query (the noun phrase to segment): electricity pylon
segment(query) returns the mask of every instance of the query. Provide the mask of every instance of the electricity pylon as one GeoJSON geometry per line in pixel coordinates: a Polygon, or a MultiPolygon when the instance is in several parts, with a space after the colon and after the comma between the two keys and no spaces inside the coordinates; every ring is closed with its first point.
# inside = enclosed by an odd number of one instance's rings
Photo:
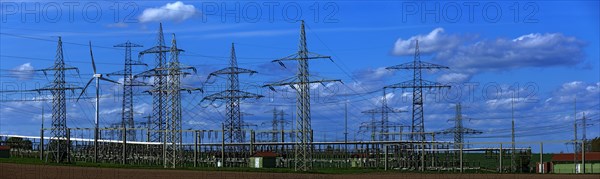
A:
{"type": "Polygon", "coordinates": [[[312,133],[310,109],[310,84],[313,83],[340,82],[342,80],[322,80],[310,81],[309,78],[310,74],[309,73],[308,60],[322,58],[326,58],[331,60],[331,56],[325,56],[310,52],[307,50],[304,21],[301,20],[300,40],[298,52],[296,53],[280,59],[274,60],[271,62],[276,62],[285,67],[283,61],[298,61],[299,65],[297,74],[296,76],[282,81],[264,85],[264,87],[268,87],[272,90],[275,90],[274,86],[288,86],[297,91],[297,125],[295,151],[295,170],[306,171],[312,169],[312,139],[313,141],[312,133]]]}
{"type": "Polygon", "coordinates": [[[371,140],[388,141],[390,140],[390,129],[394,126],[399,126],[396,124],[391,124],[389,121],[389,113],[399,113],[408,112],[403,110],[390,108],[387,104],[387,98],[385,88],[383,88],[383,96],[381,100],[381,108],[375,108],[361,112],[367,114],[371,114],[371,124],[366,126],[370,126],[371,132],[371,140]],[[381,118],[379,121],[375,120],[375,114],[381,114],[381,118]],[[379,138],[375,139],[376,134],[374,134],[378,132],[379,134],[379,138]]]}
{"type": "Polygon", "coordinates": [[[454,149],[458,149],[462,148],[464,141],[464,135],[468,135],[481,134],[484,132],[477,130],[463,127],[463,119],[465,119],[462,114],[462,107],[460,103],[459,103],[457,104],[456,105],[456,111],[455,118],[450,120],[453,120],[455,124],[454,128],[450,128],[437,132],[439,134],[453,134],[454,136],[454,149]]]}
{"type": "MultiPolygon", "coordinates": [[[[141,45],[135,44],[128,41],[127,42],[112,46],[115,47],[121,47],[125,48],[125,57],[124,70],[107,74],[107,76],[116,75],[123,75],[123,88],[122,111],[122,128],[135,128],[134,120],[133,101],[133,86],[146,86],[146,84],[138,81],[134,80],[132,72],[132,66],[137,65],[141,65],[148,66],[138,60],[134,61],[132,60],[131,55],[132,48],[137,47],[144,47],[141,45]]],[[[134,130],[129,130],[126,135],[128,140],[132,141],[137,139],[136,134],[134,130]]]]}
{"type": "Polygon", "coordinates": [[[270,132],[271,138],[270,142],[278,142],[280,138],[278,134],[282,132],[280,131],[284,131],[286,123],[287,125],[290,122],[284,119],[284,115],[286,115],[283,110],[279,110],[278,111],[276,107],[273,107],[273,110],[267,111],[268,112],[273,114],[273,118],[272,120],[267,122],[263,122],[262,125],[265,125],[270,124],[272,128],[272,131],[264,134],[269,134],[270,132]]]}
{"type": "Polygon", "coordinates": [[[159,30],[157,38],[157,45],[146,50],[139,52],[139,56],[140,58],[147,54],[155,54],[155,60],[156,66],[152,69],[133,76],[134,78],[143,77],[147,78],[152,77],[154,80],[152,85],[152,89],[148,91],[152,96],[153,100],[152,106],[153,105],[151,125],[150,134],[150,142],[160,142],[164,140],[163,133],[166,127],[166,103],[167,97],[166,93],[167,73],[167,62],[166,55],[171,49],[165,45],[163,32],[162,23],[160,23],[159,30]]]}
{"type": "Polygon", "coordinates": [[[65,81],[65,71],[70,70],[79,70],[75,67],[69,67],[65,65],[61,38],[59,35],[55,60],[54,65],[49,68],[38,70],[43,72],[46,76],[48,71],[54,71],[54,79],[52,83],[45,87],[34,90],[39,92],[44,91],[51,91],[52,95],[52,112],[51,141],[49,144],[49,151],[55,162],[60,163],[64,162],[65,158],[70,163],[70,143],[68,140],[68,134],[67,119],[66,100],[65,91],[68,90],[73,91],[77,89],[83,89],[80,87],[72,86],[65,81]]]}
{"type": "MultiPolygon", "coordinates": [[[[244,74],[246,73],[251,75],[258,72],[255,71],[238,67],[234,44],[232,42],[231,51],[231,55],[228,67],[216,71],[209,74],[207,81],[213,76],[226,75],[228,79],[227,84],[228,88],[226,90],[212,94],[203,98],[202,101],[207,100],[213,102],[217,100],[226,100],[226,118],[224,122],[225,129],[224,134],[225,138],[223,139],[227,143],[239,143],[244,142],[244,138],[245,134],[243,130],[243,126],[244,122],[242,121],[240,107],[240,101],[244,99],[253,98],[257,99],[263,97],[262,95],[241,91],[239,84],[239,74],[244,74]]],[[[233,147],[231,146],[227,149],[231,152],[238,152],[242,149],[239,147],[233,147]]]]}
{"type": "Polygon", "coordinates": [[[422,69],[449,69],[448,67],[430,63],[421,61],[420,58],[420,53],[419,49],[418,40],[416,41],[414,58],[413,62],[406,63],[394,66],[388,67],[385,69],[394,70],[413,70],[413,79],[408,81],[403,82],[387,86],[384,88],[398,88],[405,89],[409,88],[413,89],[412,114],[411,135],[411,140],[416,141],[426,141],[424,126],[423,101],[423,88],[429,89],[438,88],[450,88],[450,86],[422,79],[422,69]]]}
{"type": "Polygon", "coordinates": [[[182,123],[181,125],[182,118],[181,95],[180,91],[187,91],[189,94],[191,91],[202,90],[198,88],[182,88],[181,83],[181,78],[191,74],[189,70],[196,74],[196,69],[193,67],[182,65],[179,60],[179,54],[185,50],[178,49],[175,34],[172,34],[172,44],[170,50],[170,60],[165,71],[168,76],[165,91],[166,97],[165,110],[166,124],[165,139],[164,143],[165,147],[164,151],[165,155],[164,160],[164,167],[174,168],[179,164],[183,157],[181,152],[182,138],[182,123]]]}
{"type": "Polygon", "coordinates": [[[98,73],[97,72],[93,54],[92,49],[91,40],[89,43],[91,62],[93,70],[93,74],[94,73],[92,77],[85,86],[77,99],[77,102],[85,92],[88,86],[95,80],[95,90],[96,94],[95,107],[94,133],[94,162],[98,162],[98,148],[99,116],[99,98],[100,88],[99,84],[100,80],[102,80],[117,84],[119,84],[119,83],[110,79],[106,78],[104,78],[102,74],[98,73]]]}
{"type": "Polygon", "coordinates": [[[157,67],[143,72],[134,76],[134,78],[141,77],[147,78],[154,77],[153,89],[148,91],[153,97],[153,117],[151,121],[151,131],[150,142],[163,142],[163,167],[168,168],[174,168],[178,165],[181,158],[180,154],[181,146],[181,91],[190,91],[203,90],[199,88],[182,88],[180,78],[193,73],[185,71],[190,69],[196,74],[196,69],[192,67],[182,65],[179,61],[179,53],[185,51],[177,48],[176,39],[173,33],[172,47],[165,47],[161,24],[159,30],[158,45],[144,51],[140,52],[140,55],[151,53],[157,54],[157,67]],[[170,53],[170,60],[167,64],[166,53],[170,53]]]}

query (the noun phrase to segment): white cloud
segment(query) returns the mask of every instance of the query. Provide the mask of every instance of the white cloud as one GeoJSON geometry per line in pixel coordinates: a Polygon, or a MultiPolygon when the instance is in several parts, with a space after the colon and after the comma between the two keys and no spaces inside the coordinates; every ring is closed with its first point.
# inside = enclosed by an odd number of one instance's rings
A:
{"type": "Polygon", "coordinates": [[[557,100],[553,102],[560,103],[572,103],[576,97],[578,103],[588,103],[590,104],[597,103],[600,98],[600,82],[592,83],[588,83],[580,81],[573,81],[571,82],[567,82],[562,84],[558,90],[554,91],[553,96],[557,100]]]}
{"type": "Polygon", "coordinates": [[[513,69],[532,67],[534,68],[555,67],[573,67],[579,65],[584,65],[585,57],[583,50],[585,43],[581,40],[574,37],[568,36],[558,33],[532,33],[519,36],[513,39],[502,38],[490,39],[477,39],[475,35],[462,35],[448,34],[441,28],[437,28],[425,35],[416,35],[406,39],[398,39],[395,44],[394,49],[394,55],[412,55],[414,52],[415,40],[419,40],[420,53],[432,55],[433,60],[441,64],[449,66],[456,71],[460,71],[460,73],[452,72],[441,76],[437,80],[457,80],[461,81],[470,79],[472,75],[483,72],[492,71],[505,71],[513,69]]]}
{"type": "Polygon", "coordinates": [[[399,55],[410,55],[414,54],[415,41],[419,39],[419,47],[420,53],[425,54],[438,52],[453,49],[460,45],[466,38],[455,35],[449,35],[445,33],[443,28],[437,28],[426,35],[419,35],[411,37],[407,39],[398,39],[395,43],[394,50],[394,54],[399,55]]]}
{"type": "Polygon", "coordinates": [[[157,22],[166,21],[170,20],[178,22],[183,21],[190,18],[196,14],[197,12],[196,8],[192,5],[187,5],[180,1],[172,3],[168,3],[162,7],[156,8],[146,8],[138,18],[139,21],[143,23],[146,22],[157,22]]]}
{"type": "Polygon", "coordinates": [[[20,80],[28,80],[32,78],[34,74],[34,67],[30,64],[32,63],[27,63],[23,64],[12,69],[11,73],[20,80]]]}
{"type": "Polygon", "coordinates": [[[471,76],[471,75],[463,73],[446,73],[448,74],[444,74],[438,77],[437,81],[441,83],[460,83],[465,82],[470,80],[471,76]]]}

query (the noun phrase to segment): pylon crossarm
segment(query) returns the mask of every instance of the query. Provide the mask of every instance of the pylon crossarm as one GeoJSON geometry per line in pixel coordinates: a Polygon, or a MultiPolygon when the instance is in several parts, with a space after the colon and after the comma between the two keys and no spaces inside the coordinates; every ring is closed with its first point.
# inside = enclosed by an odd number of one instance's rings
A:
{"type": "Polygon", "coordinates": [[[195,67],[191,66],[190,66],[179,64],[179,69],[182,70],[192,70],[193,74],[197,74],[197,69],[195,67]]]}
{"type": "Polygon", "coordinates": [[[383,108],[376,108],[360,112],[363,113],[371,114],[374,113],[398,113],[409,112],[406,110],[396,109],[386,106],[386,107],[382,109],[383,108]]]}
{"type": "Polygon", "coordinates": [[[236,67],[227,67],[220,70],[215,71],[209,74],[209,78],[213,76],[221,75],[236,74],[248,73],[252,75],[252,74],[257,73],[259,73],[256,71],[247,69],[236,67]]]}
{"type": "Polygon", "coordinates": [[[151,69],[146,71],[145,71],[135,75],[133,75],[133,78],[137,78],[141,77],[146,78],[154,76],[156,73],[156,69],[151,69]]]}
{"type": "Polygon", "coordinates": [[[123,43],[119,44],[113,46],[115,47],[144,47],[141,45],[135,44],[128,41],[125,43],[123,43]]]}
{"type": "Polygon", "coordinates": [[[278,91],[273,87],[278,86],[288,86],[288,85],[297,83],[296,81],[298,80],[296,76],[293,76],[280,81],[267,84],[266,84],[261,87],[267,87],[273,91],[278,91]]]}
{"type": "Polygon", "coordinates": [[[462,128],[462,130],[455,128],[449,128],[447,129],[435,132],[433,133],[438,134],[452,134],[456,133],[469,134],[483,134],[483,132],[478,130],[467,128],[462,128]]]}
{"type": "Polygon", "coordinates": [[[410,62],[393,66],[389,67],[388,67],[385,69],[392,70],[404,70],[423,69],[449,69],[449,67],[444,66],[426,62],[420,61],[416,61],[418,62],[410,62]]]}
{"type": "Polygon", "coordinates": [[[391,85],[386,86],[383,88],[400,88],[404,89],[409,88],[424,88],[428,89],[435,88],[449,88],[452,86],[442,84],[440,83],[429,81],[428,80],[416,79],[415,81],[411,80],[391,85]]]}
{"type": "Polygon", "coordinates": [[[384,68],[388,70],[392,70],[409,69],[415,69],[416,67],[414,62],[409,62],[407,63],[401,64],[393,66],[388,67],[384,68]]]}
{"type": "MultiPolygon", "coordinates": [[[[293,81],[287,82],[283,82],[273,83],[265,85],[263,85],[263,87],[267,87],[271,89],[272,91],[276,91],[274,87],[275,86],[291,86],[289,87],[296,90],[295,84],[299,84],[302,82],[296,82],[297,78],[295,78],[291,80],[293,81]]],[[[308,82],[308,84],[315,83],[319,83],[323,85],[325,84],[323,83],[338,82],[343,82],[340,80],[316,80],[308,82]]]]}
{"type": "Polygon", "coordinates": [[[17,93],[32,92],[38,92],[41,90],[34,89],[32,90],[6,90],[0,91],[0,93],[17,93]]]}
{"type": "Polygon", "coordinates": [[[256,99],[264,97],[263,95],[260,95],[252,93],[242,91],[238,90],[234,90],[233,92],[237,94],[233,96],[228,95],[232,92],[231,90],[225,90],[220,92],[212,94],[203,98],[201,101],[203,101],[207,100],[212,101],[224,99],[236,98],[240,99],[252,98],[256,98],[256,99]]]}
{"type": "Polygon", "coordinates": [[[332,60],[331,56],[322,55],[312,52],[307,52],[308,56],[307,60],[308,59],[319,59],[323,58],[324,59],[328,59],[332,62],[333,62],[333,58],[332,60]]]}
{"type": "MultiPolygon", "coordinates": [[[[126,75],[125,71],[123,70],[118,71],[105,74],[107,75],[105,76],[119,76],[126,75]]],[[[145,64],[144,64],[144,65],[148,66],[145,64]]]]}
{"type": "Polygon", "coordinates": [[[169,69],[167,68],[154,68],[140,73],[133,76],[135,78],[139,78],[141,77],[146,78],[160,76],[168,76],[168,73],[167,73],[169,69]],[[159,72],[163,72],[164,73],[159,73],[159,72]]]}
{"type": "Polygon", "coordinates": [[[304,60],[317,59],[326,58],[332,60],[331,57],[332,56],[326,56],[318,54],[311,52],[307,52],[307,54],[308,54],[306,58],[303,58],[298,55],[298,53],[293,54],[279,59],[274,60],[271,62],[276,62],[278,63],[285,68],[285,66],[283,63],[283,61],[300,60],[304,60]]]}
{"type": "Polygon", "coordinates": [[[65,85],[65,87],[59,88],[54,87],[54,85],[50,84],[52,85],[45,86],[47,87],[39,88],[32,91],[39,91],[37,92],[45,91],[62,90],[69,90],[71,91],[83,89],[82,87],[77,87],[73,85],[67,84],[68,86],[65,85]]]}
{"type": "Polygon", "coordinates": [[[186,92],[191,93],[193,91],[199,91],[203,92],[203,89],[201,88],[181,88],[180,91],[188,91],[186,92]]]}
{"type": "Polygon", "coordinates": [[[185,77],[192,74],[192,73],[179,70],[175,71],[171,71],[171,72],[166,75],[169,75],[180,76],[185,77]]]}
{"type": "Polygon", "coordinates": [[[427,62],[420,61],[417,63],[420,63],[420,67],[423,69],[449,69],[449,67],[435,64],[427,62]]]}
{"type": "Polygon", "coordinates": [[[36,70],[33,71],[40,71],[44,72],[48,71],[52,71],[67,70],[78,70],[78,68],[74,67],[61,67],[57,68],[51,67],[53,68],[48,68],[36,70]]]}
{"type": "Polygon", "coordinates": [[[169,52],[171,51],[170,47],[164,46],[155,46],[153,47],[152,47],[146,50],[144,50],[140,52],[139,51],[139,55],[142,55],[150,53],[159,53],[164,52],[162,53],[169,52]]]}
{"type": "Polygon", "coordinates": [[[78,68],[74,67],[60,67],[58,68],[49,68],[37,70],[33,70],[36,71],[42,71],[45,76],[47,76],[47,71],[61,71],[72,70],[76,70],[76,71],[79,75],[79,71],[78,68]]]}
{"type": "Polygon", "coordinates": [[[107,72],[106,76],[112,76],[117,75],[121,76],[126,74],[124,70],[121,70],[119,71],[108,73],[107,72]]]}
{"type": "Polygon", "coordinates": [[[461,132],[465,134],[481,134],[484,132],[477,130],[468,128],[464,128],[464,126],[461,132]]]}

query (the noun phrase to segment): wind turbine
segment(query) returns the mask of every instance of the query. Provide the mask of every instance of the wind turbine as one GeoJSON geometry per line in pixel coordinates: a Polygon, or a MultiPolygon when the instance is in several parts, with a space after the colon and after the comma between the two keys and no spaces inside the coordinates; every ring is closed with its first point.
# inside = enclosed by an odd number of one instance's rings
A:
{"type": "Polygon", "coordinates": [[[96,84],[96,92],[95,113],[95,122],[94,141],[94,162],[97,162],[98,158],[98,144],[99,122],[99,81],[102,80],[107,81],[113,83],[119,84],[119,83],[110,79],[106,78],[103,77],[102,74],[97,73],[93,54],[92,49],[91,41],[90,40],[89,44],[91,60],[93,69],[93,73],[94,73],[92,77],[83,89],[77,100],[77,102],[80,98],[85,92],[88,87],[91,83],[91,82],[95,80],[96,84]]]}

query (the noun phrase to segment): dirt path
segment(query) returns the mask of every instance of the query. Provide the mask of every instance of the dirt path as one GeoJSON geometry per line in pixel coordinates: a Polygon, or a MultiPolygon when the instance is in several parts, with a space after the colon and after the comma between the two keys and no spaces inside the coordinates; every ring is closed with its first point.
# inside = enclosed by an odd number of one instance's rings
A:
{"type": "Polygon", "coordinates": [[[599,179],[600,175],[563,175],[547,174],[543,175],[535,174],[421,174],[415,173],[411,174],[401,173],[380,173],[358,174],[340,174],[336,175],[326,174],[307,174],[285,173],[269,173],[247,172],[204,171],[175,170],[139,169],[92,168],[88,167],[55,166],[14,164],[0,163],[0,178],[5,179],[25,179],[34,178],[45,179],[49,178],[72,179],[88,178],[93,179],[107,178],[140,179],[152,179],[156,178],[173,179],[177,179],[181,178],[190,179],[196,178],[203,179],[225,178],[230,179],[257,178],[264,179],[302,179],[306,178],[311,179],[386,179],[398,178],[443,179],[465,178],[480,179],[510,178],[519,179],[534,179],[538,178],[543,179],[588,179],[599,179]]]}

